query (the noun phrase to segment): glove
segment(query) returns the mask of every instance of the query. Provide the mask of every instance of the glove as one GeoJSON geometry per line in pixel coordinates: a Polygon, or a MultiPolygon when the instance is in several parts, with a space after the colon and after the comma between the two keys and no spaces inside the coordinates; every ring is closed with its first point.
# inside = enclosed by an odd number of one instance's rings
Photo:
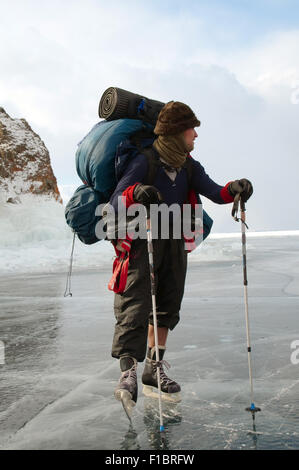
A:
{"type": "Polygon", "coordinates": [[[245,202],[250,198],[253,192],[253,188],[251,182],[245,178],[238,180],[233,181],[229,184],[228,189],[228,190],[232,197],[236,197],[236,193],[241,195],[241,199],[244,203],[245,202]]]}
{"type": "Polygon", "coordinates": [[[158,190],[153,186],[139,184],[135,187],[133,195],[134,201],[148,207],[152,204],[157,204],[161,202],[162,201],[162,197],[158,190]]]}

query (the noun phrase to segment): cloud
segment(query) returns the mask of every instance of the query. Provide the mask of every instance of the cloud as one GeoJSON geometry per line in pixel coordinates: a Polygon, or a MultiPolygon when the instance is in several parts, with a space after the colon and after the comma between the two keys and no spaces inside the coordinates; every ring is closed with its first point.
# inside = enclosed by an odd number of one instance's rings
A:
{"type": "Polygon", "coordinates": [[[292,89],[299,79],[299,56],[298,52],[299,34],[299,29],[296,30],[276,32],[269,34],[250,47],[243,47],[242,50],[236,51],[233,56],[222,58],[218,57],[217,62],[234,72],[240,83],[269,100],[282,102],[286,99],[289,101],[292,89]]]}
{"type": "MultiPolygon", "coordinates": [[[[232,29],[193,9],[158,8],[159,2],[150,3],[135,1],[107,3],[93,0],[80,1],[72,0],[44,2],[14,0],[5,10],[5,23],[0,31],[0,104],[14,117],[25,117],[49,148],[54,171],[61,186],[80,184],[75,168],[74,158],[77,144],[98,119],[97,110],[100,96],[108,86],[117,86],[162,101],[173,99],[184,101],[192,107],[202,122],[194,156],[201,161],[212,178],[221,184],[236,178],[247,177],[253,181],[255,188],[254,196],[250,202],[253,227],[257,230],[284,229],[298,228],[298,223],[290,214],[296,212],[298,161],[297,153],[298,145],[297,129],[299,106],[291,103],[292,81],[299,78],[299,58],[297,52],[299,30],[270,33],[246,44],[233,41],[236,35],[232,29]]],[[[215,231],[232,230],[229,209],[204,202],[216,219],[215,231]]],[[[219,9],[217,19],[225,13],[219,9]]],[[[240,35],[240,25],[235,25],[240,35]]]]}

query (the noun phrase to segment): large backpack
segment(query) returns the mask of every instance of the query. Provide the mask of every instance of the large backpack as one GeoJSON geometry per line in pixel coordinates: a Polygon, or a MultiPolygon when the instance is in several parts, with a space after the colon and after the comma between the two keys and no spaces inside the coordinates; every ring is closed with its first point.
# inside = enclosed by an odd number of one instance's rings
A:
{"type": "MultiPolygon", "coordinates": [[[[76,155],[76,164],[77,172],[84,184],[78,187],[66,206],[65,213],[66,222],[82,242],[86,244],[93,244],[100,240],[95,233],[96,226],[102,215],[96,215],[96,209],[99,204],[108,202],[118,182],[122,176],[129,162],[141,152],[148,158],[148,173],[145,183],[152,185],[157,171],[161,163],[152,147],[154,136],[152,126],[140,120],[128,119],[119,119],[114,121],[103,121],[94,126],[84,139],[79,143],[76,155]],[[122,152],[123,146],[129,148],[129,152],[122,152]]],[[[210,232],[213,221],[204,210],[203,212],[203,240],[207,237],[210,232]]],[[[189,189],[191,185],[192,169],[192,161],[188,157],[185,164],[187,170],[189,189]]],[[[198,194],[195,202],[201,203],[198,194]]]]}
{"type": "Polygon", "coordinates": [[[95,227],[101,218],[101,216],[96,215],[96,209],[99,204],[108,202],[119,180],[129,161],[143,146],[152,143],[154,139],[153,126],[140,120],[130,119],[120,119],[111,121],[102,121],[95,125],[79,144],[76,154],[76,167],[78,175],[84,184],[78,187],[66,205],[65,212],[66,223],[84,244],[93,244],[100,240],[95,236],[95,227]],[[134,145],[129,155],[121,158],[118,150],[132,135],[138,139],[138,147],[134,145]]]}

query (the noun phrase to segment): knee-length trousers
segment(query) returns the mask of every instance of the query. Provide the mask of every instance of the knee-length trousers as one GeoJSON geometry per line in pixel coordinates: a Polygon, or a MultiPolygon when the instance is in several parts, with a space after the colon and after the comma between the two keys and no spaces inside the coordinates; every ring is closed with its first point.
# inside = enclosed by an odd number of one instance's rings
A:
{"type": "MultiPolygon", "coordinates": [[[[130,355],[140,362],[144,360],[146,352],[148,327],[149,323],[153,324],[151,289],[147,240],[136,239],[132,243],[130,254],[127,280],[125,289],[122,294],[115,294],[114,303],[114,312],[116,321],[112,347],[112,356],[118,358],[124,355],[130,355]]],[[[180,320],[180,309],[184,291],[185,280],[187,265],[187,254],[183,239],[154,239],[153,244],[153,252],[156,293],[157,319],[158,327],[166,327],[172,330],[180,320]]]]}

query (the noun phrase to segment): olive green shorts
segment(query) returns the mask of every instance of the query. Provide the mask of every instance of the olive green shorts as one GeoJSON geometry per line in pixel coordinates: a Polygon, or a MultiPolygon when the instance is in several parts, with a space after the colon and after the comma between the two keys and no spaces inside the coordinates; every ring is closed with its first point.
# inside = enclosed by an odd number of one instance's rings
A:
{"type": "MultiPolygon", "coordinates": [[[[127,280],[125,289],[122,294],[115,294],[114,305],[114,312],[116,321],[112,349],[112,356],[118,358],[124,355],[131,355],[141,362],[145,359],[147,342],[148,324],[153,324],[152,302],[147,241],[138,239],[133,241],[130,254],[127,280]]],[[[154,271],[155,275],[157,319],[158,327],[166,327],[172,330],[177,324],[180,318],[179,313],[184,291],[187,262],[187,253],[185,249],[183,240],[169,240],[155,239],[153,245],[154,271]]]]}

